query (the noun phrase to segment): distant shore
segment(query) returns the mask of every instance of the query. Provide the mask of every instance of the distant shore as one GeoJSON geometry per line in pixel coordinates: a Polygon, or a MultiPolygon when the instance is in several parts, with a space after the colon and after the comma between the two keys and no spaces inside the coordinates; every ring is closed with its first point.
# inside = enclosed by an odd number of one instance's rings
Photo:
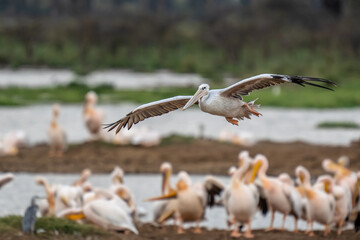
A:
{"type": "Polygon", "coordinates": [[[85,168],[89,168],[95,173],[110,173],[115,165],[119,165],[128,173],[158,173],[160,164],[165,161],[172,162],[175,173],[181,170],[185,170],[192,174],[211,174],[226,175],[230,166],[237,164],[238,153],[242,150],[248,150],[252,156],[259,153],[265,154],[268,158],[270,163],[269,174],[278,174],[285,171],[294,176],[294,170],[299,164],[308,168],[314,177],[325,173],[321,166],[322,159],[329,158],[335,160],[342,155],[350,157],[350,167],[355,170],[360,169],[360,163],[357,159],[360,154],[360,142],[353,142],[349,147],[339,146],[338,147],[313,145],[301,142],[277,143],[266,141],[259,142],[254,147],[244,147],[210,140],[188,139],[173,139],[156,147],[148,148],[129,146],[118,146],[96,142],[89,142],[70,146],[62,158],[49,158],[48,153],[49,147],[44,144],[31,147],[22,148],[17,156],[0,156],[0,172],[43,172],[66,173],[79,173],[85,168]]]}

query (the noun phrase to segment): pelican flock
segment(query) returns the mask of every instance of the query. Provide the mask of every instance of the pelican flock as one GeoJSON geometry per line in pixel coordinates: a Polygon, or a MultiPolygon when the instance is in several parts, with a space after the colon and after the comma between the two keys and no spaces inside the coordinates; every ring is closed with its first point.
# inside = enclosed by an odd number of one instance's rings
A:
{"type": "Polygon", "coordinates": [[[238,125],[238,121],[246,118],[250,119],[251,115],[260,116],[262,115],[254,109],[261,105],[254,104],[256,100],[244,102],[242,96],[249,95],[252,91],[284,83],[293,83],[302,86],[308,85],[318,87],[329,90],[334,90],[330,88],[316,83],[321,83],[335,86],[335,83],[329,80],[318,78],[298,76],[293,76],[273,74],[263,74],[242,80],[224,89],[218,89],[210,90],[209,84],[201,84],[196,93],[192,96],[178,96],[157,101],[145,104],[138,107],[119,120],[106,126],[110,131],[116,128],[116,134],[123,128],[127,127],[129,130],[135,124],[148,118],[161,115],[181,108],[184,110],[197,103],[202,111],[210,114],[224,117],[230,124],[238,125]]]}

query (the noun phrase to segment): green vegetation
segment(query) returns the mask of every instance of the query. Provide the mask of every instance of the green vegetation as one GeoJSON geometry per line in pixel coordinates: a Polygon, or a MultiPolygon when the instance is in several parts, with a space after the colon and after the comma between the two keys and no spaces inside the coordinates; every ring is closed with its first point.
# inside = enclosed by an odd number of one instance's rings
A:
{"type": "Polygon", "coordinates": [[[187,144],[191,143],[196,139],[193,137],[188,136],[173,134],[175,135],[166,136],[168,137],[163,138],[161,143],[162,145],[175,144],[187,144]]]}
{"type": "Polygon", "coordinates": [[[322,122],[317,125],[318,128],[343,128],[352,129],[356,129],[360,128],[359,124],[358,124],[354,122],[322,122]]]}
{"type": "MultiPolygon", "coordinates": [[[[60,218],[46,217],[42,217],[37,219],[35,230],[42,229],[45,231],[41,235],[54,235],[56,230],[59,235],[68,234],[82,236],[95,236],[93,235],[101,236],[108,235],[111,234],[92,225],[86,224],[79,224],[73,221],[65,219],[60,218]]],[[[0,218],[0,234],[17,232],[21,231],[21,227],[22,217],[20,216],[8,216],[0,218]]]]}
{"type": "MultiPolygon", "coordinates": [[[[90,87],[83,83],[75,81],[68,85],[51,88],[22,88],[18,87],[0,88],[0,105],[5,106],[17,106],[35,104],[53,103],[58,102],[67,104],[70,103],[82,103],[84,100],[84,96],[88,91],[92,90],[98,93],[100,98],[100,103],[133,102],[140,104],[158,100],[179,95],[192,95],[196,90],[196,88],[186,87],[181,88],[171,87],[166,87],[142,90],[123,90],[115,89],[109,85],[102,85],[95,87],[90,87]]],[[[251,101],[259,97],[257,103],[263,106],[289,107],[306,108],[326,108],[355,107],[360,106],[360,95],[357,93],[360,88],[360,82],[355,80],[350,80],[334,88],[334,92],[310,86],[303,87],[296,85],[286,84],[281,86],[281,90],[279,94],[274,94],[274,87],[253,92],[250,96],[246,96],[245,100],[251,101]]],[[[225,84],[211,84],[211,88],[223,87],[225,84]]]]}

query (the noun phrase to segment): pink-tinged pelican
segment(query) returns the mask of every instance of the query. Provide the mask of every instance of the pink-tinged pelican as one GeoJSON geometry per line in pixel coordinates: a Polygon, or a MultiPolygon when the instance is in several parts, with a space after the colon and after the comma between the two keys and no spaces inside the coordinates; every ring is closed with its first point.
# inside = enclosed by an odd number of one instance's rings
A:
{"type": "Polygon", "coordinates": [[[291,204],[292,209],[290,213],[294,218],[294,232],[298,232],[297,223],[298,219],[301,218],[303,209],[303,202],[302,198],[300,194],[295,187],[294,181],[291,178],[288,173],[281,173],[278,177],[279,180],[283,182],[282,188],[289,201],[291,204]]]}
{"type": "Polygon", "coordinates": [[[276,177],[270,177],[266,175],[269,164],[267,158],[263,155],[259,154],[255,156],[254,164],[254,168],[259,168],[258,172],[258,176],[262,184],[268,204],[272,214],[271,217],[270,227],[265,230],[269,231],[273,230],[273,224],[276,210],[277,211],[283,214],[283,220],[281,230],[284,230],[284,226],[287,215],[296,211],[294,208],[295,204],[294,203],[295,199],[292,199],[293,195],[292,196],[291,192],[286,191],[286,187],[283,182],[283,181],[276,177]]]}
{"type": "Polygon", "coordinates": [[[81,174],[80,178],[73,182],[72,186],[82,186],[86,183],[87,179],[91,176],[92,173],[90,169],[87,168],[83,170],[81,174]]]}
{"type": "Polygon", "coordinates": [[[53,107],[53,117],[51,121],[51,123],[48,130],[48,134],[50,141],[50,149],[49,153],[50,157],[56,156],[61,157],[67,146],[66,141],[66,136],[65,132],[62,127],[58,124],[58,117],[60,109],[60,106],[56,103],[53,107]]]}
{"type": "Polygon", "coordinates": [[[44,187],[47,196],[46,198],[47,204],[41,204],[40,212],[41,212],[44,217],[44,215],[51,216],[55,216],[55,188],[51,185],[48,182],[44,177],[37,176],[35,179],[35,182],[40,185],[44,187]]]}
{"type": "Polygon", "coordinates": [[[104,116],[104,112],[99,109],[96,109],[95,106],[97,102],[98,98],[96,93],[92,91],[91,91],[86,94],[85,99],[85,104],[83,112],[83,116],[85,123],[85,124],[93,139],[99,139],[100,137],[101,125],[103,122],[104,116]]]}
{"type": "MultiPolygon", "coordinates": [[[[173,219],[174,220],[174,224],[176,224],[176,218],[175,214],[177,210],[177,199],[171,199],[167,200],[164,200],[155,202],[154,207],[154,216],[153,218],[155,222],[160,223],[160,224],[169,219],[173,219]]],[[[169,162],[165,162],[161,164],[160,169],[162,176],[161,194],[164,195],[171,194],[169,193],[176,191],[171,187],[170,180],[172,172],[172,166],[169,162]]]]}
{"type": "Polygon", "coordinates": [[[316,187],[310,185],[310,174],[308,170],[302,166],[298,166],[295,171],[296,175],[298,179],[299,187],[299,191],[306,197],[307,201],[307,220],[310,225],[310,229],[309,236],[314,236],[313,227],[313,222],[315,221],[321,224],[325,224],[324,237],[330,232],[328,225],[333,219],[334,215],[335,207],[335,202],[334,198],[332,194],[332,183],[327,177],[319,180],[316,187]],[[320,182],[323,185],[319,185],[320,182]]]}
{"type": "Polygon", "coordinates": [[[76,220],[85,219],[95,224],[108,230],[121,231],[130,231],[136,234],[139,234],[132,220],[131,215],[131,211],[127,204],[120,198],[114,194],[108,191],[100,189],[96,189],[92,198],[87,200],[83,207],[79,207],[71,208],[61,211],[58,216],[67,218],[72,220],[76,220]]]}
{"type": "Polygon", "coordinates": [[[243,101],[242,96],[249,95],[252,91],[265,88],[274,85],[285,83],[294,83],[302,86],[309,85],[324,88],[330,90],[330,88],[313,83],[314,82],[319,82],[327,84],[336,85],[331,81],[323,79],[310,77],[292,76],[272,74],[263,74],[242,80],[226,88],[210,90],[209,85],[207,84],[201,84],[196,93],[192,96],[178,96],[149,103],[142,105],[135,109],[119,120],[106,126],[110,131],[116,127],[116,134],[123,128],[127,127],[129,129],[135,124],[147,118],[161,115],[181,108],[185,110],[194,104],[198,103],[201,111],[214,115],[223,116],[230,123],[238,126],[238,120],[242,120],[245,118],[250,118],[251,115],[259,116],[262,115],[253,108],[258,106],[253,101],[247,102],[243,101]]]}
{"type": "Polygon", "coordinates": [[[199,225],[200,221],[204,218],[205,213],[205,209],[207,205],[212,206],[215,204],[215,196],[220,194],[224,188],[224,187],[217,179],[212,176],[206,176],[203,183],[197,183],[193,185],[191,180],[189,176],[186,172],[182,171],[178,175],[178,181],[176,185],[176,190],[166,195],[149,199],[147,200],[150,201],[168,199],[176,197],[178,202],[177,211],[176,213],[178,225],[178,233],[180,234],[184,233],[182,225],[183,222],[196,222],[196,227],[193,233],[202,233],[199,225]]]}
{"type": "Polygon", "coordinates": [[[254,167],[250,179],[246,182],[244,178],[249,169],[250,164],[250,160],[244,160],[239,168],[233,174],[231,178],[230,186],[226,188],[223,196],[223,200],[224,206],[232,222],[233,228],[231,235],[231,237],[240,237],[241,233],[239,232],[238,223],[243,224],[248,224],[247,229],[243,236],[246,238],[252,238],[254,237],[251,231],[251,222],[253,217],[257,210],[259,199],[259,193],[257,187],[253,183],[257,174],[259,167],[254,167]]]}
{"type": "Polygon", "coordinates": [[[14,179],[14,175],[11,173],[7,173],[9,174],[6,174],[0,177],[0,189],[8,183],[10,182],[14,179]]]}

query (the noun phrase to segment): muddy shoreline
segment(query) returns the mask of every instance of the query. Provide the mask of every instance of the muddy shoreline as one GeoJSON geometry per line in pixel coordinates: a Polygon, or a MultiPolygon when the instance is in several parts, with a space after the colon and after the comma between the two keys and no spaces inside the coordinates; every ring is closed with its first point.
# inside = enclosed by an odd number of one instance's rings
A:
{"type": "Polygon", "coordinates": [[[349,147],[339,146],[323,146],[313,145],[301,142],[277,143],[266,141],[260,142],[251,147],[245,147],[208,140],[195,139],[195,140],[167,142],[156,147],[149,148],[129,146],[116,146],[98,142],[89,142],[75,145],[71,145],[63,157],[52,158],[48,157],[48,146],[43,144],[32,147],[22,148],[17,156],[0,156],[0,172],[31,172],[78,173],[85,168],[89,168],[95,173],[109,173],[115,165],[119,165],[128,173],[157,173],[161,163],[167,161],[173,164],[174,172],[185,170],[192,174],[213,174],[226,175],[229,167],[236,164],[239,151],[248,150],[251,155],[259,153],[265,154],[270,161],[269,174],[278,174],[282,172],[287,172],[294,176],[294,168],[301,164],[309,169],[313,175],[317,176],[324,173],[321,167],[321,161],[325,158],[336,159],[342,155],[347,155],[350,159],[351,168],[355,170],[360,169],[360,147],[360,142],[354,142],[349,147]]]}

